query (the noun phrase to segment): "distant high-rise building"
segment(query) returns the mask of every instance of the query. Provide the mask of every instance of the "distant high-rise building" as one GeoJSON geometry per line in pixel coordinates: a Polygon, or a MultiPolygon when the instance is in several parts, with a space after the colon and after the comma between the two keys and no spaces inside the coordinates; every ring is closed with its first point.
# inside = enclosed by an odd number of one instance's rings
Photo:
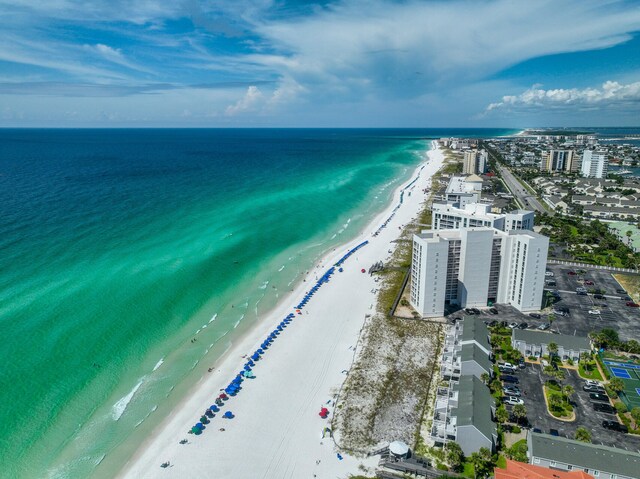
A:
{"type": "Polygon", "coordinates": [[[473,149],[464,152],[463,169],[463,174],[481,174],[486,172],[487,168],[488,158],[488,153],[484,150],[477,150],[473,149]]]}
{"type": "Polygon", "coordinates": [[[599,178],[606,178],[608,167],[608,160],[605,152],[595,152],[592,150],[585,150],[582,157],[581,174],[586,177],[599,178]]]}
{"type": "Polygon", "coordinates": [[[413,307],[424,317],[443,316],[446,304],[455,304],[464,307],[481,307],[493,303],[510,304],[520,311],[532,311],[541,309],[549,239],[532,231],[518,230],[503,232],[492,228],[483,227],[478,228],[451,230],[437,230],[414,235],[410,300],[413,307]]]}
{"type": "Polygon", "coordinates": [[[570,172],[578,172],[578,166],[576,161],[574,161],[574,150],[550,150],[542,153],[542,159],[540,165],[540,169],[551,173],[563,171],[570,172]]]}

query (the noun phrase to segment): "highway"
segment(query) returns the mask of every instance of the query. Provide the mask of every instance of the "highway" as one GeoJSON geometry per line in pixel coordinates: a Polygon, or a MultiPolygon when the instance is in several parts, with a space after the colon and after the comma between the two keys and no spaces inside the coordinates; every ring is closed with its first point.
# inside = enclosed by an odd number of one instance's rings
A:
{"type": "Polygon", "coordinates": [[[529,192],[515,177],[508,168],[505,167],[496,162],[500,175],[508,189],[519,201],[523,205],[525,209],[527,209],[543,213],[546,213],[547,211],[537,198],[537,197],[529,192]]]}

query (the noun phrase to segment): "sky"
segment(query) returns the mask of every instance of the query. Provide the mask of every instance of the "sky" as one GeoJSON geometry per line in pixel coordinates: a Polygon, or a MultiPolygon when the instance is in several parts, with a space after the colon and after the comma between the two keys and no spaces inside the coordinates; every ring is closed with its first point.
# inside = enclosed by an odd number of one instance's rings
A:
{"type": "Polygon", "coordinates": [[[564,126],[640,126],[640,0],[343,0],[318,2],[285,0],[0,0],[0,127],[507,127],[564,126]]]}

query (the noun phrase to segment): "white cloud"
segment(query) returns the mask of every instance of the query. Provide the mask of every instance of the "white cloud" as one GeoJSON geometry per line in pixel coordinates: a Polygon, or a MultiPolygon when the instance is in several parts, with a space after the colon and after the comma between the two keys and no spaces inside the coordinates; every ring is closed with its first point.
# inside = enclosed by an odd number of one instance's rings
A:
{"type": "Polygon", "coordinates": [[[227,107],[224,113],[228,116],[234,116],[238,114],[256,110],[264,101],[264,95],[257,86],[249,86],[244,96],[234,104],[227,107]]]}
{"type": "Polygon", "coordinates": [[[640,82],[624,84],[614,81],[605,81],[599,89],[591,87],[582,89],[575,88],[569,89],[552,89],[546,90],[541,88],[542,85],[535,85],[518,95],[511,95],[503,96],[501,101],[489,104],[486,109],[487,112],[502,109],[524,109],[554,107],[580,108],[585,107],[604,107],[634,104],[640,109],[640,82]]]}

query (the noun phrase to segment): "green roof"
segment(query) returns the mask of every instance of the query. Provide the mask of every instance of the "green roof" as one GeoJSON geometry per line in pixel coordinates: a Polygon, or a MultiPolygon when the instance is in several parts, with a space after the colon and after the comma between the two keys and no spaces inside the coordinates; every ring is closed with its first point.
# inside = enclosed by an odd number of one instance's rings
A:
{"type": "Polygon", "coordinates": [[[524,341],[528,344],[539,345],[543,344],[547,345],[552,342],[565,349],[578,350],[588,350],[591,348],[589,339],[585,337],[559,334],[554,334],[546,332],[529,330],[513,329],[512,338],[515,341],[524,341]]]}
{"type": "Polygon", "coordinates": [[[597,445],[574,440],[537,433],[530,433],[530,451],[532,456],[544,459],[572,465],[593,470],[640,479],[640,454],[625,450],[601,445],[597,445]]]}
{"type": "Polygon", "coordinates": [[[486,325],[484,324],[482,320],[473,316],[465,316],[463,322],[463,327],[461,341],[475,341],[487,349],[487,351],[491,351],[491,348],[489,340],[489,332],[486,325]]]}
{"type": "Polygon", "coordinates": [[[486,370],[488,374],[491,374],[492,368],[492,364],[487,354],[483,351],[475,344],[463,344],[461,351],[461,361],[468,361],[475,360],[482,368],[486,370]]]}
{"type": "Polygon", "coordinates": [[[457,427],[463,426],[473,425],[488,438],[490,439],[497,434],[495,424],[492,420],[492,407],[495,403],[488,389],[481,380],[472,375],[470,376],[462,376],[458,384],[453,386],[453,390],[458,391],[458,406],[453,410],[451,414],[457,416],[457,427]]]}

